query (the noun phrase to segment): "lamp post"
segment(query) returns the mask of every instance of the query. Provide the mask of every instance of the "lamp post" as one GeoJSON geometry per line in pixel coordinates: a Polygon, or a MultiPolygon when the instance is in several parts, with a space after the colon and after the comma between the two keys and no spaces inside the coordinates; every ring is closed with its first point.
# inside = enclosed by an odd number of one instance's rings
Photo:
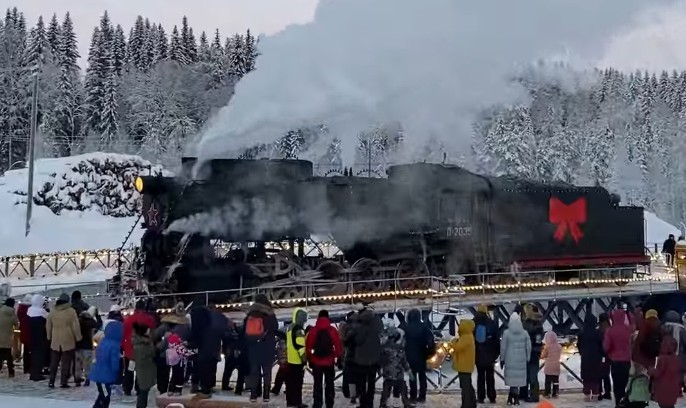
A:
{"type": "Polygon", "coordinates": [[[33,194],[34,165],[35,151],[35,143],[37,128],[37,113],[38,105],[37,107],[38,95],[38,74],[34,72],[33,79],[33,88],[31,116],[28,163],[29,172],[28,179],[27,204],[25,231],[25,236],[28,236],[30,229],[30,224],[32,212],[33,194]]]}

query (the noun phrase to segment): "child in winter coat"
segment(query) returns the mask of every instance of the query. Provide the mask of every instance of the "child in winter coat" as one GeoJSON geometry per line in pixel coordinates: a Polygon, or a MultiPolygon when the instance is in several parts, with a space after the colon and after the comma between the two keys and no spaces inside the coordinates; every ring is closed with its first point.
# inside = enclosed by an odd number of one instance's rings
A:
{"type": "Polygon", "coordinates": [[[458,372],[462,402],[462,408],[476,408],[477,404],[475,391],[472,385],[472,374],[475,368],[476,349],[474,335],[475,324],[473,320],[469,319],[463,319],[459,322],[458,333],[459,337],[451,341],[453,369],[458,372]]]}
{"type": "Polygon", "coordinates": [[[407,389],[404,379],[404,375],[410,368],[406,358],[405,351],[404,332],[394,327],[387,327],[385,331],[386,338],[383,344],[382,372],[384,380],[380,403],[380,408],[385,408],[393,388],[399,389],[403,405],[406,408],[414,406],[409,401],[407,389]]]}
{"type": "Polygon", "coordinates": [[[157,351],[150,337],[150,331],[149,327],[134,323],[133,327],[134,331],[132,338],[134,353],[135,369],[136,381],[139,388],[137,396],[136,408],[147,408],[149,392],[156,385],[157,373],[155,358],[157,351]]]}
{"type": "Polygon", "coordinates": [[[110,403],[112,387],[117,381],[120,372],[121,352],[121,343],[123,336],[123,324],[117,321],[111,323],[105,328],[103,337],[98,345],[95,355],[95,362],[90,371],[90,379],[97,384],[98,395],[93,408],[108,408],[110,403]]]}
{"type": "Polygon", "coordinates": [[[544,396],[548,398],[552,395],[553,399],[557,397],[559,392],[559,379],[561,368],[560,358],[561,358],[562,349],[557,339],[557,335],[553,331],[548,331],[544,337],[544,347],[541,354],[541,357],[544,361],[544,372],[545,376],[544,391],[544,396]]]}
{"type": "Polygon", "coordinates": [[[187,343],[183,341],[180,335],[174,332],[170,332],[166,337],[166,348],[165,352],[166,362],[171,369],[172,374],[170,383],[168,389],[168,395],[173,396],[179,396],[182,394],[183,378],[183,374],[186,366],[189,360],[193,355],[197,354],[197,350],[191,350],[187,347],[187,343]]]}
{"type": "Polygon", "coordinates": [[[674,408],[681,391],[681,363],[679,358],[676,354],[677,344],[674,338],[670,335],[666,335],[662,338],[660,354],[657,359],[655,368],[649,368],[649,372],[653,380],[653,399],[658,403],[660,408],[674,408]]]}
{"type": "Polygon", "coordinates": [[[279,366],[275,378],[273,386],[271,392],[274,395],[279,395],[286,378],[287,368],[286,340],[286,333],[280,330],[276,332],[277,340],[277,346],[276,350],[277,362],[279,366]]]}

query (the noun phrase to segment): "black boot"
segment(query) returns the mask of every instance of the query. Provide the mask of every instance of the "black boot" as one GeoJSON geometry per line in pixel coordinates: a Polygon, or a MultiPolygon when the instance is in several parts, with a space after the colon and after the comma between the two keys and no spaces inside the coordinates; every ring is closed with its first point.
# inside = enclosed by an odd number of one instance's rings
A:
{"type": "Polygon", "coordinates": [[[557,398],[559,394],[559,383],[554,383],[552,389],[552,396],[553,398],[557,398]]]}

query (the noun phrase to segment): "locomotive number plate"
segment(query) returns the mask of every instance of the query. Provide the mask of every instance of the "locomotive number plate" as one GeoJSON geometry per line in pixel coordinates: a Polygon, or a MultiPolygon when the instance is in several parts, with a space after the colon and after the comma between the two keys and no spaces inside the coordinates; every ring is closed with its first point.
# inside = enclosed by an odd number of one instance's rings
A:
{"type": "Polygon", "coordinates": [[[457,238],[471,236],[472,234],[472,227],[468,226],[447,226],[446,237],[449,238],[457,238]]]}

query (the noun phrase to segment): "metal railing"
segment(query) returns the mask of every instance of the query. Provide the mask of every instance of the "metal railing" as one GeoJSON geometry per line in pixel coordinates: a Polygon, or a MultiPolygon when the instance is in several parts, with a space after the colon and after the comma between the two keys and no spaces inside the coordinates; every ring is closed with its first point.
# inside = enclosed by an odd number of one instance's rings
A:
{"type": "MultiPolygon", "coordinates": [[[[61,274],[78,274],[93,270],[116,267],[120,258],[116,249],[106,249],[102,250],[66,252],[62,253],[50,253],[9,256],[0,258],[0,277],[22,279],[43,276],[55,276],[61,274]]],[[[130,262],[131,250],[124,250],[121,259],[125,262],[130,262]]]]}

